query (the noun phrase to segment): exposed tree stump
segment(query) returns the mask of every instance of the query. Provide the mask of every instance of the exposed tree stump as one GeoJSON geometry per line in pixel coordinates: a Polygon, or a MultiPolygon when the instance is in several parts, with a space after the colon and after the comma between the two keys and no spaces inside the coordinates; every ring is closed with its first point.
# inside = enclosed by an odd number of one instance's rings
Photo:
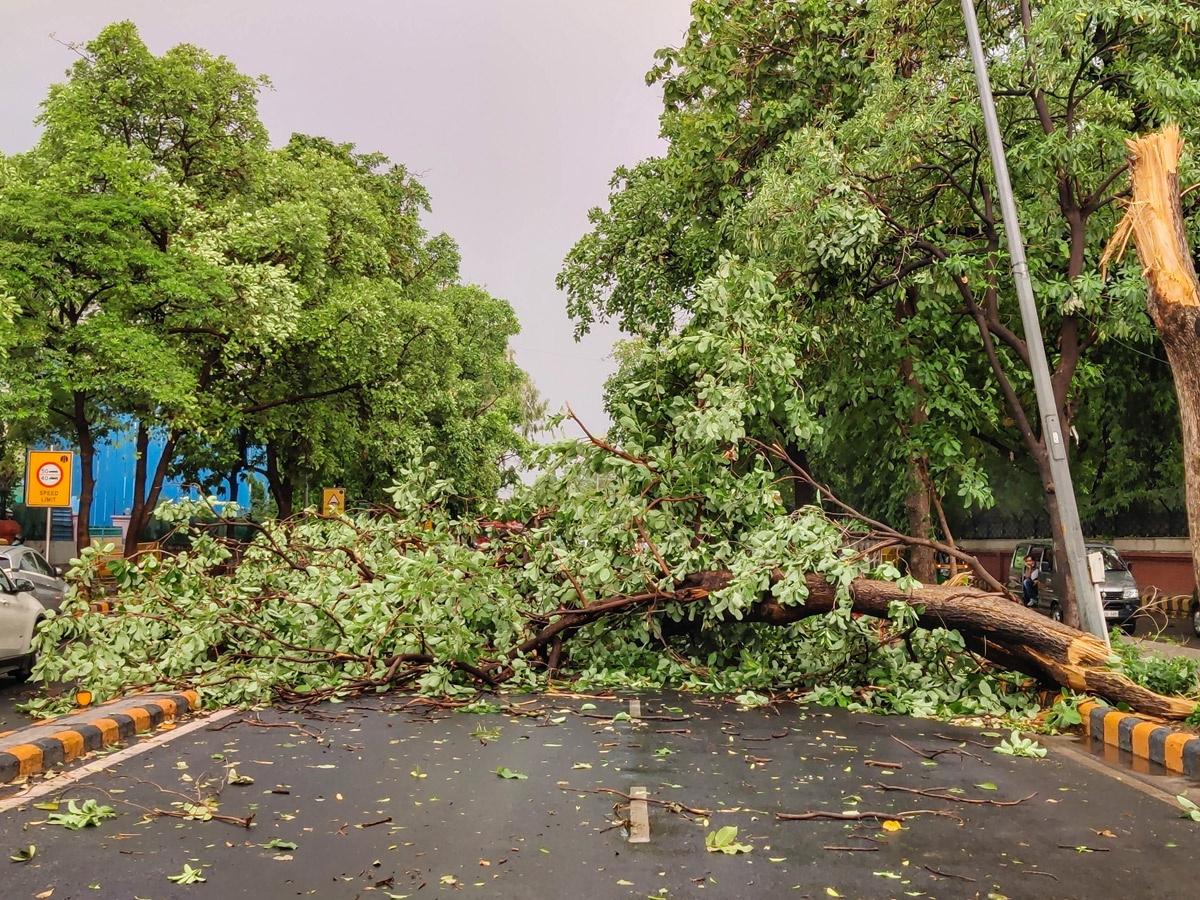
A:
{"type": "Polygon", "coordinates": [[[1131,154],[1131,201],[1102,258],[1102,270],[1114,255],[1119,259],[1132,235],[1148,285],[1147,307],[1167,353],[1177,394],[1182,431],[1186,513],[1193,550],[1194,577],[1200,585],[1200,385],[1200,287],[1186,235],[1177,168],[1183,145],[1178,126],[1169,124],[1162,131],[1126,142],[1131,154]]]}

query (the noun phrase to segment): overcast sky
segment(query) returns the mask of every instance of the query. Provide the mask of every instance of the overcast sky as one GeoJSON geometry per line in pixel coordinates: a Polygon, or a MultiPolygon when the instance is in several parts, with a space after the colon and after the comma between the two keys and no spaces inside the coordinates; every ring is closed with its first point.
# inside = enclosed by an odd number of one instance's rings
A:
{"type": "Polygon", "coordinates": [[[277,146],[299,131],[384,153],[416,173],[432,194],[429,230],[449,232],[461,245],[463,277],[512,302],[523,329],[513,343],[517,358],[555,409],[568,401],[586,421],[603,424],[602,381],[614,369],[609,350],[617,331],[601,327],[577,345],[554,280],[564,254],[587,227],[586,211],[604,202],[612,169],[663,152],[657,129],[662,96],[643,81],[656,48],[680,45],[689,20],[687,0],[229,0],[0,0],[0,152],[28,150],[38,136],[32,121],[50,83],[60,81],[75,55],[63,44],[88,41],[112,20],[131,19],[155,54],[184,41],[228,57],[246,74],[268,74],[274,85],[260,100],[261,116],[277,146]]]}

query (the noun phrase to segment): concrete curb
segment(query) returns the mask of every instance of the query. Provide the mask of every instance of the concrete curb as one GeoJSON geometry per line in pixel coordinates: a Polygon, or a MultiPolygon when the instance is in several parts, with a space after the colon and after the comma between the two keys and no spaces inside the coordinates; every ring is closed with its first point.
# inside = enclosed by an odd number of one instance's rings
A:
{"type": "Polygon", "coordinates": [[[1151,588],[1143,592],[1141,597],[1142,611],[1159,611],[1172,618],[1186,618],[1190,612],[1191,594],[1169,595],[1162,594],[1151,588]]]}
{"type": "Polygon", "coordinates": [[[1093,740],[1130,753],[1136,758],[1161,766],[1170,772],[1200,779],[1200,736],[1179,732],[1161,723],[1116,710],[1095,701],[1086,700],[1079,703],[1078,709],[1082,717],[1085,731],[1093,740]]]}
{"type": "Polygon", "coordinates": [[[63,764],[87,753],[113,745],[181,717],[199,708],[199,694],[190,690],[179,693],[148,696],[135,705],[122,706],[120,710],[104,715],[105,706],[96,707],[94,711],[101,714],[87,721],[65,724],[63,728],[48,735],[0,750],[0,784],[41,773],[54,766],[63,764]]]}

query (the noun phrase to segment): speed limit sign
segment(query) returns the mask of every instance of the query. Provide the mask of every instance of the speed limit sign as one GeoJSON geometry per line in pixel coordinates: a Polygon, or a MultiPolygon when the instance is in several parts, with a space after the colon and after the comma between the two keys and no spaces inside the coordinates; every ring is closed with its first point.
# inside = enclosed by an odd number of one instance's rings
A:
{"type": "Polygon", "coordinates": [[[28,460],[26,480],[26,505],[41,507],[70,507],[71,476],[73,455],[70,451],[45,451],[31,450],[28,454],[28,460]]]}

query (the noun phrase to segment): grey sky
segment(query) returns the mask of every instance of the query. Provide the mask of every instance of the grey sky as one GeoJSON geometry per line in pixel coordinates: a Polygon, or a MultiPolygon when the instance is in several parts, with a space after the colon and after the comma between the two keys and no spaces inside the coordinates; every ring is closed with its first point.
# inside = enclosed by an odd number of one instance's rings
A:
{"type": "Polygon", "coordinates": [[[585,421],[603,424],[602,381],[613,368],[609,352],[616,329],[601,328],[577,345],[553,279],[567,250],[586,229],[588,208],[603,203],[612,169],[663,151],[658,136],[659,90],[643,83],[656,48],[680,45],[689,20],[689,0],[400,0],[365,2],[307,0],[0,0],[0,151],[25,151],[37,138],[32,121],[50,83],[61,80],[74,55],[63,43],[86,41],[112,20],[132,19],[154,53],[186,41],[227,56],[248,74],[268,74],[275,88],[261,97],[261,115],[276,144],[298,131],[356,143],[364,150],[381,151],[419,175],[433,197],[429,229],[448,231],[461,244],[463,276],[512,302],[523,326],[514,343],[517,357],[555,408],[568,400],[585,421]]]}

